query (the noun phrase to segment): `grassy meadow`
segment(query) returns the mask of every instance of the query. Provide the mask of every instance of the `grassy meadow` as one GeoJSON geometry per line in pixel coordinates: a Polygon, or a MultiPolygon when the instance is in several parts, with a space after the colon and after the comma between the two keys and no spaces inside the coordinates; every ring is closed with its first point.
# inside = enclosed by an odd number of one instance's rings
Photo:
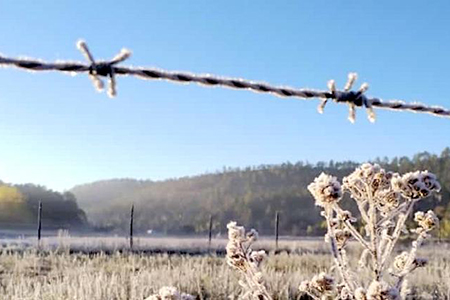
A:
{"type": "MultiPolygon", "coordinates": [[[[126,251],[126,240],[122,238],[80,238],[65,236],[60,236],[58,241],[45,238],[39,252],[33,247],[28,245],[33,241],[25,239],[3,245],[0,255],[0,299],[38,299],[49,300],[72,299],[83,300],[124,299],[141,300],[156,292],[163,286],[175,286],[181,291],[194,295],[199,299],[238,299],[241,290],[237,275],[226,263],[225,258],[220,254],[226,244],[226,239],[214,239],[211,248],[212,255],[208,253],[208,244],[204,239],[146,238],[136,239],[136,248],[147,252],[137,251],[133,253],[126,251]]],[[[253,249],[265,249],[270,253],[263,267],[264,274],[268,288],[274,299],[301,299],[302,295],[297,291],[300,282],[330,268],[332,264],[327,245],[319,240],[303,241],[281,240],[279,246],[282,251],[274,252],[274,241],[262,239],[254,245],[253,249]]],[[[450,299],[450,246],[446,244],[428,244],[421,250],[421,256],[429,258],[429,263],[425,268],[417,269],[409,279],[415,295],[412,299],[450,299]]],[[[360,251],[354,243],[348,250],[350,256],[357,255],[360,251]]],[[[360,278],[365,277],[365,270],[354,274],[360,278]]],[[[351,261],[356,264],[357,259],[351,261]]]]}

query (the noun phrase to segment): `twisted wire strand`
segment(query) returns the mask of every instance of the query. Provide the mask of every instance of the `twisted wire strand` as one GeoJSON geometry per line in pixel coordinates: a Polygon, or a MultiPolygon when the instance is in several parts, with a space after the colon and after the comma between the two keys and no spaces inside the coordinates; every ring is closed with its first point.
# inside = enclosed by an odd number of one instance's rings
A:
{"type": "Polygon", "coordinates": [[[318,111],[322,113],[327,102],[330,99],[337,103],[344,103],[349,105],[349,120],[354,123],[356,114],[356,107],[365,107],[370,121],[375,121],[375,114],[372,108],[378,108],[399,111],[408,111],[418,113],[426,113],[442,117],[450,117],[450,110],[436,106],[429,106],[419,103],[407,103],[398,100],[384,101],[378,98],[369,98],[364,95],[368,88],[368,84],[364,83],[358,91],[351,91],[352,87],[357,78],[356,73],[350,73],[346,84],[343,90],[337,90],[333,79],[328,84],[328,90],[299,89],[280,86],[274,86],[266,83],[247,80],[239,78],[230,78],[220,77],[208,74],[193,74],[186,72],[169,71],[156,68],[128,67],[117,66],[115,65],[127,59],[131,54],[128,50],[124,49],[110,61],[95,61],[84,41],[79,41],[77,45],[90,64],[70,61],[59,61],[51,63],[29,58],[9,58],[0,54],[0,67],[14,67],[31,71],[57,71],[74,74],[81,73],[88,73],[97,90],[101,91],[104,85],[100,77],[109,77],[108,95],[112,97],[116,95],[116,76],[133,76],[148,80],[165,80],[178,83],[194,83],[211,87],[217,86],[235,89],[241,89],[259,93],[267,93],[282,97],[293,97],[303,99],[319,98],[321,102],[318,107],[318,111]]]}
{"type": "MultiPolygon", "coordinates": [[[[237,89],[247,89],[255,92],[264,93],[271,93],[281,97],[316,98],[329,98],[333,96],[327,91],[319,91],[303,89],[297,89],[285,87],[277,87],[265,83],[257,82],[236,78],[230,78],[218,77],[213,75],[207,74],[202,75],[185,72],[181,72],[169,71],[156,68],[147,68],[117,67],[113,67],[115,75],[129,75],[148,80],[166,80],[181,83],[196,83],[207,86],[219,86],[237,89]]],[[[91,66],[78,62],[61,62],[49,63],[37,60],[29,59],[19,59],[7,58],[0,55],[0,66],[7,67],[16,67],[21,69],[25,69],[29,71],[58,71],[70,73],[84,73],[90,71],[91,66]]]]}

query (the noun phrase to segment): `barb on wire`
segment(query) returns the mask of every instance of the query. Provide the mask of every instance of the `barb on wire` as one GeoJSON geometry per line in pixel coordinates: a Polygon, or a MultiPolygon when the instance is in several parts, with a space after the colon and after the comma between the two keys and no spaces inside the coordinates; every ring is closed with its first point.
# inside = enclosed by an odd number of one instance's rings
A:
{"type": "Polygon", "coordinates": [[[357,78],[356,73],[350,73],[346,84],[343,90],[337,90],[334,80],[328,81],[328,90],[322,91],[275,86],[265,83],[249,81],[244,79],[226,78],[209,75],[198,75],[185,72],[177,72],[162,70],[155,68],[138,68],[117,66],[131,56],[131,52],[124,49],[110,61],[96,61],[84,41],[78,41],[77,46],[90,64],[70,61],[50,63],[34,59],[18,59],[5,57],[0,54],[0,66],[7,67],[15,67],[32,71],[56,71],[74,73],[87,73],[98,91],[103,90],[104,84],[100,77],[108,77],[109,84],[108,89],[108,95],[113,98],[116,94],[116,75],[124,76],[128,75],[149,80],[166,80],[179,83],[195,83],[207,86],[218,86],[236,89],[243,89],[260,93],[269,93],[281,97],[294,97],[304,99],[319,98],[321,102],[318,107],[318,112],[323,113],[325,106],[329,100],[349,105],[349,120],[353,123],[356,117],[356,107],[363,107],[367,109],[368,118],[371,122],[375,122],[375,115],[374,108],[388,109],[398,111],[407,111],[419,113],[426,113],[442,117],[450,117],[450,110],[441,107],[424,105],[419,103],[407,103],[395,100],[383,101],[378,98],[369,98],[365,94],[369,87],[367,83],[363,83],[358,91],[351,90],[357,78]]]}
{"type": "MultiPolygon", "coordinates": [[[[348,80],[345,86],[343,91],[338,91],[336,88],[335,81],[331,79],[328,83],[328,87],[330,92],[333,96],[334,101],[338,103],[340,102],[349,103],[349,116],[348,118],[350,122],[354,123],[356,119],[356,106],[362,106],[366,107],[369,121],[374,122],[375,120],[375,114],[372,107],[371,103],[368,99],[364,94],[368,89],[369,87],[368,83],[363,83],[358,91],[350,91],[357,78],[357,73],[350,73],[348,76],[348,80]]],[[[323,113],[327,100],[326,98],[319,104],[318,109],[318,113],[323,113]]]]}
{"type": "Polygon", "coordinates": [[[77,43],[77,47],[83,54],[90,63],[89,70],[89,76],[93,83],[97,91],[102,91],[104,87],[103,81],[98,76],[109,76],[109,82],[108,95],[113,98],[116,94],[116,85],[114,65],[119,63],[125,60],[131,56],[131,52],[126,49],[122,49],[120,53],[114,57],[111,61],[101,62],[97,63],[94,59],[86,44],[82,39],[77,43]]]}

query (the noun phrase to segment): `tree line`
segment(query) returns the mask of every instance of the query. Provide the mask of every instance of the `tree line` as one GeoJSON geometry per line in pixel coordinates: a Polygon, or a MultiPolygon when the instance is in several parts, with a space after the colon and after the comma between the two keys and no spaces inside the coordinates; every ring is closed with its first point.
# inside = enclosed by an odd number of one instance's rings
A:
{"type": "MultiPolygon", "coordinates": [[[[234,220],[249,227],[253,227],[263,234],[273,234],[275,212],[280,212],[280,233],[284,235],[314,235],[323,232],[322,220],[311,196],[305,187],[321,172],[331,173],[340,179],[353,171],[359,164],[351,161],[339,162],[330,161],[313,164],[302,162],[241,168],[225,168],[217,173],[156,182],[127,179],[117,179],[95,182],[74,187],[71,191],[77,198],[80,206],[86,211],[91,225],[98,230],[113,231],[125,231],[128,225],[128,211],[133,202],[136,208],[135,219],[136,232],[144,233],[151,229],[153,233],[166,234],[202,234],[207,232],[210,214],[214,221],[213,228],[215,232],[225,232],[225,226],[229,220],[234,220]]],[[[441,236],[450,236],[450,148],[445,148],[439,156],[425,152],[419,153],[411,158],[403,157],[377,159],[373,161],[380,164],[387,170],[402,173],[417,170],[428,170],[436,174],[442,186],[442,191],[439,196],[433,196],[419,203],[418,209],[426,210],[435,206],[435,211],[441,219],[441,236]]],[[[352,211],[351,203],[348,198],[343,200],[352,211]]]]}
{"type": "Polygon", "coordinates": [[[0,229],[26,229],[35,227],[39,202],[42,202],[43,209],[42,214],[42,221],[45,228],[58,229],[82,229],[88,226],[87,218],[85,212],[79,208],[74,194],[70,192],[59,193],[48,189],[42,186],[31,184],[13,185],[4,183],[0,181],[0,229]]]}

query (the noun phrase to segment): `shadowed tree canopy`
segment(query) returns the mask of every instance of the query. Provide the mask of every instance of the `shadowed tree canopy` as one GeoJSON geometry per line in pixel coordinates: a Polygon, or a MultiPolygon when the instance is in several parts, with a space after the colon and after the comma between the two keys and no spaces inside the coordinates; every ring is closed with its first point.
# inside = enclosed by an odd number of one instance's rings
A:
{"type": "Polygon", "coordinates": [[[61,193],[46,189],[45,187],[31,184],[15,185],[9,185],[1,182],[0,187],[0,223],[2,228],[22,228],[35,226],[36,222],[36,218],[39,202],[42,201],[43,207],[42,220],[46,228],[79,228],[87,225],[87,220],[85,212],[79,208],[74,194],[69,192],[61,193]]]}

